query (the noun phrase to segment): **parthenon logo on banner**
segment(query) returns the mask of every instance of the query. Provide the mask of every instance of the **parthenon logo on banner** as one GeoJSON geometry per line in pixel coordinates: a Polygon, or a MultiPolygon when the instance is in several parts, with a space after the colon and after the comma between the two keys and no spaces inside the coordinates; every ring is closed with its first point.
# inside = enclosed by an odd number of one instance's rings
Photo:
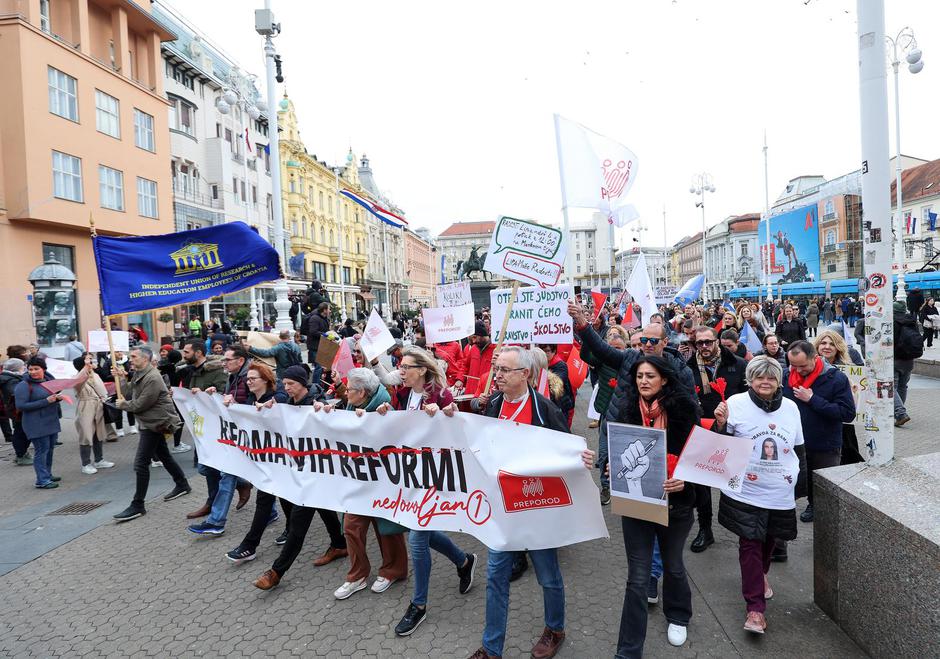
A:
{"type": "Polygon", "coordinates": [[[218,253],[218,244],[205,243],[194,241],[188,241],[178,250],[169,255],[175,263],[176,267],[175,276],[185,275],[200,271],[214,270],[223,266],[218,253]]]}

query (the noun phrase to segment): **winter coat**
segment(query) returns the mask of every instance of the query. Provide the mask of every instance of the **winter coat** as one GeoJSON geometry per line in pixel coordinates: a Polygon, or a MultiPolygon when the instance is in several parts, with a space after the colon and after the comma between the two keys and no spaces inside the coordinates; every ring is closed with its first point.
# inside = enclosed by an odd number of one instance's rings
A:
{"type": "Polygon", "coordinates": [[[906,302],[909,312],[916,315],[924,305],[925,299],[923,292],[919,289],[913,289],[907,292],[907,297],[906,302]]]}
{"type": "Polygon", "coordinates": [[[470,356],[469,369],[467,372],[467,393],[477,396],[481,396],[484,392],[491,368],[495,344],[489,342],[482,352],[481,352],[477,345],[472,346],[470,350],[470,356]]]}
{"type": "MultiPolygon", "coordinates": [[[[713,379],[720,377],[726,381],[725,399],[747,390],[747,385],[745,379],[746,361],[721,345],[718,365],[713,379]]],[[[714,418],[714,410],[722,401],[721,397],[715,390],[704,396],[700,372],[694,355],[686,362],[691,372],[695,388],[702,410],[702,416],[706,418],[714,418]]]]}
{"type": "Polygon", "coordinates": [[[82,384],[76,385],[76,404],[75,425],[78,435],[79,445],[91,446],[95,437],[100,441],[104,441],[108,435],[105,416],[104,402],[109,396],[101,379],[97,373],[93,372],[82,384]]]}
{"type": "Polygon", "coordinates": [[[761,350],[754,356],[768,356],[776,359],[782,368],[786,368],[788,365],[785,348],[779,347],[776,355],[771,356],[767,353],[765,348],[761,350]]]}
{"type": "Polygon", "coordinates": [[[236,403],[242,404],[246,403],[250,392],[247,385],[247,374],[251,366],[251,360],[245,360],[245,362],[239,371],[233,374],[229,374],[227,380],[224,390],[225,395],[232,395],[236,403]]]}
{"type": "MultiPolygon", "coordinates": [[[[430,404],[435,404],[442,408],[448,406],[453,400],[453,395],[449,390],[444,389],[437,385],[431,385],[423,397],[419,409],[423,409],[430,404]]],[[[407,410],[411,388],[401,384],[396,390],[395,394],[392,398],[392,403],[396,410],[407,410]]]]}
{"type": "Polygon", "coordinates": [[[305,317],[301,324],[300,331],[302,335],[306,336],[306,343],[309,351],[317,352],[321,336],[329,331],[329,320],[315,311],[305,317]]]}
{"type": "Polygon", "coordinates": [[[14,392],[16,409],[20,412],[23,431],[29,439],[58,434],[60,430],[60,402],[50,402],[46,399],[51,394],[41,383],[55,379],[47,373],[42,381],[36,380],[25,374],[22,381],[15,386],[14,392]]]}
{"type": "Polygon", "coordinates": [[[126,399],[119,399],[114,402],[116,408],[135,414],[138,426],[142,429],[171,435],[182,423],[163,378],[155,367],[148,365],[145,369],[135,372],[129,382],[121,380],[122,392],[126,399]]]}
{"type": "Polygon", "coordinates": [[[806,315],[807,326],[810,328],[817,328],[819,321],[819,307],[814,303],[809,306],[807,310],[806,315]]]}
{"type": "Polygon", "coordinates": [[[603,416],[610,402],[616,383],[618,374],[616,369],[598,360],[587,345],[582,345],[580,354],[583,361],[596,370],[597,374],[597,392],[594,402],[594,406],[596,411],[603,416]],[[612,380],[615,384],[610,384],[612,380]]]}
{"type": "Polygon", "coordinates": [[[568,415],[575,405],[575,394],[572,389],[567,363],[559,359],[552,364],[550,364],[548,368],[550,372],[560,379],[564,387],[562,396],[556,401],[563,414],[568,415]]]}
{"type": "Polygon", "coordinates": [[[83,344],[77,340],[70,341],[65,347],[64,359],[70,362],[84,354],[85,348],[83,344]]]}
{"type": "Polygon", "coordinates": [[[227,380],[227,374],[224,368],[224,363],[222,359],[215,357],[205,359],[205,361],[200,366],[190,365],[185,366],[184,369],[188,369],[187,375],[184,375],[182,379],[188,382],[187,387],[203,390],[213,387],[219,391],[224,391],[227,380]]]}
{"type": "Polygon", "coordinates": [[[11,419],[18,418],[19,413],[16,408],[15,399],[15,387],[26,377],[25,374],[21,374],[10,371],[3,371],[0,375],[0,394],[5,412],[6,417],[11,419]]]}
{"type": "Polygon", "coordinates": [[[805,340],[806,336],[803,324],[799,319],[795,318],[789,321],[783,320],[776,325],[775,332],[779,339],[781,344],[785,347],[798,340],[805,340]]]}
{"type": "Polygon", "coordinates": [[[795,509],[779,510],[761,508],[729,498],[721,493],[719,504],[718,515],[719,524],[734,534],[742,538],[753,540],[765,540],[768,536],[783,540],[794,540],[797,536],[797,529],[795,509]]]}
{"type": "MultiPolygon", "coordinates": [[[[567,417],[558,406],[540,394],[530,385],[528,389],[530,398],[532,402],[532,417],[531,426],[545,428],[566,433],[570,432],[567,422],[567,417]]],[[[498,418],[503,401],[504,395],[502,391],[497,391],[490,398],[484,411],[484,415],[493,418],[498,418]]]]}
{"type": "Polygon", "coordinates": [[[807,403],[796,398],[789,384],[789,368],[783,371],[783,395],[796,403],[800,413],[806,451],[819,452],[832,452],[842,448],[842,424],[854,421],[856,414],[856,409],[850,383],[846,375],[823,360],[823,369],[811,387],[813,395],[807,403]]]}
{"type": "Polygon", "coordinates": [[[438,358],[446,362],[447,368],[445,373],[448,386],[452,386],[458,381],[464,384],[466,377],[463,364],[462,350],[459,342],[448,342],[435,344],[435,352],[438,358]]]}
{"type": "MultiPolygon", "coordinates": [[[[691,396],[672,396],[660,398],[660,402],[667,416],[666,438],[667,444],[667,452],[679,456],[684,448],[686,441],[694,426],[700,422],[697,406],[691,396]]],[[[682,491],[668,494],[669,507],[682,506],[693,506],[695,501],[695,494],[691,483],[686,483],[682,491]]],[[[644,425],[638,402],[627,407],[624,422],[635,425],[644,425]]],[[[638,401],[638,397],[629,399],[638,401]]]]}
{"type": "Polygon", "coordinates": [[[283,373],[290,365],[303,363],[303,357],[300,349],[295,342],[291,341],[282,341],[270,348],[263,348],[249,347],[249,353],[261,357],[274,357],[276,365],[276,377],[281,380],[283,373]]]}

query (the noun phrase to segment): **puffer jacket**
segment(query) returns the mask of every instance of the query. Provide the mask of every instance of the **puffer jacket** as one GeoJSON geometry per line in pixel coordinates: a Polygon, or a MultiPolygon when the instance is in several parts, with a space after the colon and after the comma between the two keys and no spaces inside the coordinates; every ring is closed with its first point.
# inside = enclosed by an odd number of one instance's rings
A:
{"type": "Polygon", "coordinates": [[[811,452],[827,452],[839,450],[842,446],[842,424],[855,421],[856,409],[850,383],[846,375],[823,360],[823,370],[812,385],[813,396],[806,402],[796,399],[789,384],[789,369],[785,369],[783,375],[783,395],[795,402],[800,412],[804,436],[805,450],[811,452]]]}
{"type": "Polygon", "coordinates": [[[744,539],[764,541],[768,536],[787,541],[797,538],[797,529],[795,509],[783,510],[775,510],[756,507],[746,503],[734,500],[721,493],[719,504],[718,515],[719,524],[734,534],[744,539]]]}

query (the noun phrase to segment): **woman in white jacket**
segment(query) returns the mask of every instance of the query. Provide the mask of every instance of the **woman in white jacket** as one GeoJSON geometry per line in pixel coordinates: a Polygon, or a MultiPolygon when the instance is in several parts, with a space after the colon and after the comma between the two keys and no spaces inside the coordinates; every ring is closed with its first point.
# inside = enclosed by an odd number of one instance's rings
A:
{"type": "Polygon", "coordinates": [[[104,383],[94,369],[95,358],[92,353],[85,352],[82,356],[74,359],[73,364],[79,373],[76,379],[76,409],[75,424],[78,435],[82,469],[82,473],[89,475],[97,473],[98,469],[112,468],[115,464],[103,458],[103,442],[108,434],[104,413],[104,402],[108,396],[104,383]],[[91,460],[94,453],[94,462],[91,460]]]}

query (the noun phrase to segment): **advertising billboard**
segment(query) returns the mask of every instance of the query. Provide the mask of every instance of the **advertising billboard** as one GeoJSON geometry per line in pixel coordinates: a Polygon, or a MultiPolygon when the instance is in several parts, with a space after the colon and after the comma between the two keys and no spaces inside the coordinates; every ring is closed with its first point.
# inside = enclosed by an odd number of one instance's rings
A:
{"type": "Polygon", "coordinates": [[[818,216],[817,206],[814,204],[770,217],[770,246],[766,241],[765,219],[759,222],[758,239],[760,246],[762,265],[767,263],[768,253],[770,260],[771,284],[777,284],[820,281],[820,262],[818,216]]]}

